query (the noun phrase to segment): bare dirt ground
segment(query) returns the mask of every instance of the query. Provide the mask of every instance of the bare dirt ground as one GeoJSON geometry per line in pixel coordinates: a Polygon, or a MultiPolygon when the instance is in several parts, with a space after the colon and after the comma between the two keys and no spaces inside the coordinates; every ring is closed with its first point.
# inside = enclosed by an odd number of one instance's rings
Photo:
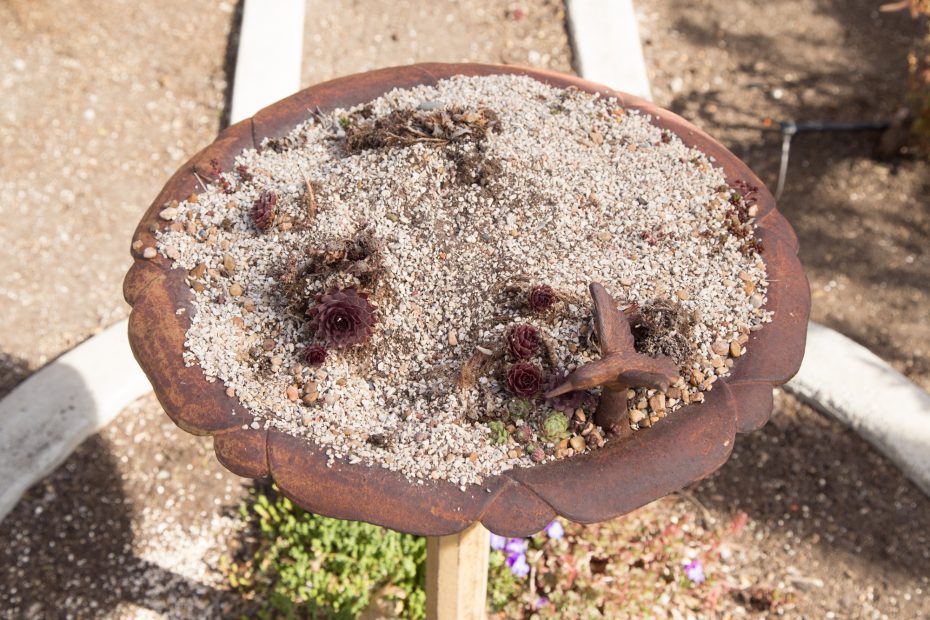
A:
{"type": "Polygon", "coordinates": [[[531,0],[523,2],[494,2],[490,0],[438,0],[430,3],[413,0],[326,0],[308,3],[304,46],[303,83],[309,85],[337,77],[378,68],[421,62],[474,62],[516,64],[571,72],[571,53],[565,28],[564,6],[560,0],[531,0]]]}
{"type": "MultiPolygon", "coordinates": [[[[227,40],[235,15],[231,3],[32,2],[0,0],[0,76],[5,104],[0,116],[0,245],[0,295],[5,313],[0,329],[0,393],[35,367],[125,313],[118,289],[127,261],[126,242],[138,216],[173,169],[216,134],[223,113],[227,40]]],[[[709,529],[748,516],[742,536],[727,538],[728,554],[706,559],[709,575],[725,585],[720,598],[664,607],[669,616],[750,616],[900,618],[930,617],[930,501],[856,436],[787,397],[779,397],[773,422],[761,431],[738,439],[733,458],[721,471],[688,492],[698,502],[666,501],[629,516],[659,527],[673,517],[705,518],[709,529]]],[[[245,609],[219,576],[220,555],[246,535],[232,511],[242,496],[242,484],[214,462],[210,442],[176,430],[151,397],[124,411],[104,432],[88,440],[61,468],[33,488],[0,527],[0,617],[230,617],[245,609]]],[[[917,28],[904,16],[878,15],[866,0],[775,2],[753,11],[741,3],[639,2],[655,97],[724,141],[774,186],[780,139],[765,127],[765,119],[870,119],[890,116],[903,91],[904,51],[917,28]]],[[[814,291],[815,317],[864,343],[925,386],[930,385],[930,328],[925,317],[930,276],[927,164],[915,160],[875,161],[875,134],[829,134],[796,138],[783,208],[798,230],[814,291]]],[[[332,0],[308,5],[304,74],[306,84],[366,69],[424,60],[510,62],[569,70],[570,56],[561,3],[542,0],[503,5],[485,0],[433,3],[332,0]]]]}
{"type": "MultiPolygon", "coordinates": [[[[868,121],[890,119],[906,94],[907,50],[926,30],[926,22],[913,21],[906,12],[881,14],[872,0],[783,0],[767,3],[660,0],[639,4],[646,57],[657,102],[685,116],[723,142],[750,165],[770,188],[775,188],[781,145],[777,124],[783,120],[868,121]]],[[[907,157],[883,162],[875,158],[879,132],[803,133],[793,140],[786,190],[778,205],[797,230],[801,243],[800,255],[812,284],[813,319],[836,329],[871,349],[925,388],[930,390],[930,252],[926,251],[930,230],[930,167],[925,160],[907,157]]]]}
{"type": "Polygon", "coordinates": [[[139,217],[168,176],[187,158],[211,140],[220,127],[226,81],[224,67],[226,45],[234,15],[234,2],[217,0],[192,4],[178,0],[136,2],[65,0],[52,2],[0,1],[0,82],[3,104],[0,114],[0,248],[0,303],[4,309],[0,327],[0,394],[32,370],[127,314],[119,287],[129,263],[128,242],[139,217]]]}

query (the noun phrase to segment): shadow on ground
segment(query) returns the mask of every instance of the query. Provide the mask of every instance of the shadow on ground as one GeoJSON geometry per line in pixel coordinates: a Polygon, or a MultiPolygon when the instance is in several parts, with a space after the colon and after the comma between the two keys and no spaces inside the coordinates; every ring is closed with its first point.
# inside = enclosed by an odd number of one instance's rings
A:
{"type": "MultiPolygon", "coordinates": [[[[907,54],[927,34],[928,20],[912,20],[906,11],[882,14],[872,0],[796,0],[765,3],[665,0],[648,35],[646,53],[660,102],[707,130],[745,160],[771,189],[776,186],[781,148],[778,121],[889,121],[907,98],[907,54]]],[[[925,388],[930,390],[930,323],[925,318],[930,302],[930,200],[930,168],[925,159],[903,156],[890,161],[877,158],[880,131],[801,133],[793,139],[786,188],[778,206],[799,233],[801,257],[813,285],[813,319],[839,330],[876,352],[925,388]]]]}
{"type": "MultiPolygon", "coordinates": [[[[99,617],[127,602],[175,618],[177,601],[193,601],[204,618],[209,610],[219,609],[219,598],[232,596],[196,582],[139,557],[135,535],[142,513],[138,486],[147,486],[150,497],[160,476],[152,471],[150,480],[142,480],[131,471],[158,466],[158,459],[144,461],[138,453],[161,454],[164,470],[173,469],[172,476],[165,475],[163,485],[183,471],[185,452],[190,453],[189,446],[160,448],[156,442],[165,441],[157,425],[141,423],[139,418],[129,423],[134,435],[125,444],[146,443],[133,455],[122,449],[122,465],[114,454],[109,441],[99,434],[89,438],[55,471],[32,487],[0,525],[0,617],[18,618],[99,617]],[[125,488],[128,479],[137,487],[131,495],[125,488]]],[[[94,408],[92,397],[85,391],[74,395],[73,406],[92,412],[94,408]]],[[[115,424],[126,424],[131,411],[122,413],[115,424]]],[[[201,518],[196,511],[187,520],[201,518]]],[[[198,468],[192,475],[202,475],[198,468]]]]}
{"type": "MultiPolygon", "coordinates": [[[[894,573],[910,575],[914,578],[930,575],[930,500],[896,468],[855,433],[817,413],[781,392],[772,421],[759,431],[737,437],[733,456],[723,468],[693,489],[696,497],[715,511],[726,513],[746,512],[768,530],[780,532],[794,548],[780,550],[790,557],[807,545],[820,547],[816,558],[804,557],[803,551],[791,562],[804,571],[820,572],[827,579],[834,579],[842,570],[873,566],[884,577],[894,573]]],[[[778,552],[778,545],[767,544],[768,549],[778,552]]]]}

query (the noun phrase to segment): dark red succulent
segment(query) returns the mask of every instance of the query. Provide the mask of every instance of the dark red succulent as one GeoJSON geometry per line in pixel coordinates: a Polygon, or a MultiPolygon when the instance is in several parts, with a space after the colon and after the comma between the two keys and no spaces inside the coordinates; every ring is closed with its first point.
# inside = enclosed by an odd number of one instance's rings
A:
{"type": "Polygon", "coordinates": [[[515,395],[521,397],[532,397],[539,393],[542,387],[542,377],[541,372],[534,364],[528,363],[519,363],[512,366],[507,373],[507,384],[510,391],[515,395]]]}
{"type": "Polygon", "coordinates": [[[534,327],[524,324],[518,324],[510,328],[506,336],[509,351],[518,359],[526,359],[530,357],[535,353],[539,346],[540,342],[538,331],[534,327]]]}
{"type": "Polygon", "coordinates": [[[318,345],[311,345],[304,349],[301,355],[305,363],[310,366],[321,366],[326,360],[328,351],[325,347],[318,345]]]}
{"type": "Polygon", "coordinates": [[[372,327],[377,320],[375,313],[376,307],[368,301],[368,293],[359,293],[353,286],[345,289],[334,289],[325,294],[317,295],[316,304],[307,310],[311,328],[319,339],[330,346],[340,348],[359,343],[368,339],[372,332],[372,327]]]}
{"type": "Polygon", "coordinates": [[[255,202],[251,212],[251,216],[254,223],[260,230],[267,230],[273,226],[276,215],[277,194],[272,191],[263,191],[255,202]]]}
{"type": "MultiPolygon", "coordinates": [[[[580,407],[585,403],[589,396],[587,392],[579,390],[575,390],[550,398],[545,398],[545,404],[550,408],[570,414],[580,407]]],[[[564,382],[566,375],[565,371],[561,370],[552,373],[547,377],[543,387],[545,392],[553,390],[564,382]]]]}
{"type": "Polygon", "coordinates": [[[546,310],[552,306],[558,300],[554,291],[549,285],[540,285],[533,288],[530,292],[528,298],[529,305],[533,310],[538,312],[546,310]]]}

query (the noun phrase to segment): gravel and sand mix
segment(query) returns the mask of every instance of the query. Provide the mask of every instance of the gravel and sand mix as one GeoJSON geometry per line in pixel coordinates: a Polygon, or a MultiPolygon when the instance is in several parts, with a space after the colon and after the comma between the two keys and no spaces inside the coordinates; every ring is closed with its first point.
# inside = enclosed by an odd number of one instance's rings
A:
{"type": "Polygon", "coordinates": [[[642,345],[675,358],[682,375],[667,391],[630,390],[632,428],[647,427],[687,402],[696,402],[745,350],[748,334],[772,318],[764,308],[767,275],[752,233],[755,187],[730,188],[713,162],[637,112],[620,108],[615,101],[517,76],[446,79],[435,86],[392,91],[362,107],[313,115],[286,137],[241,154],[234,171],[214,171],[200,194],[165,206],[157,251],[188,272],[194,302],[185,361],[200,366],[257,416],[254,428],[274,426],[326,446],[328,456],[399,471],[412,480],[445,479],[464,486],[505,470],[597,448],[609,439],[590,420],[596,393],[562,416],[540,398],[515,398],[504,371],[518,362],[506,345],[506,334],[517,324],[535,327],[539,346],[522,361],[540,368],[544,381],[600,357],[591,329],[590,281],[602,282],[616,299],[653,319],[642,345]],[[321,295],[334,290],[365,292],[368,300],[345,302],[376,307],[370,338],[352,346],[328,348],[323,363],[307,364],[306,347],[321,340],[312,312],[321,295]],[[541,286],[551,286],[556,302],[543,312],[525,303],[529,292],[541,286]]]}

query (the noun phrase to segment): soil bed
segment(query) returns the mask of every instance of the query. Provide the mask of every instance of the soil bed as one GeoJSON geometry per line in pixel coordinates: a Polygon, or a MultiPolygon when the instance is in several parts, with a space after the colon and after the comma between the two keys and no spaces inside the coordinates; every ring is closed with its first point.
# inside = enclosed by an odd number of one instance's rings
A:
{"type": "Polygon", "coordinates": [[[596,393],[580,393],[559,401],[539,396],[561,376],[599,356],[586,288],[598,280],[629,307],[641,351],[673,357],[681,375],[668,391],[630,390],[633,427],[649,426],[683,404],[697,401],[745,350],[747,335],[772,317],[763,308],[767,281],[752,227],[755,187],[727,187],[722,171],[703,155],[616,102],[510,75],[444,80],[436,86],[394,91],[364,106],[313,117],[286,137],[240,155],[234,172],[213,171],[201,195],[165,205],[157,250],[188,271],[195,302],[185,362],[199,365],[258,416],[252,427],[273,426],[327,445],[329,457],[397,469],[412,479],[443,478],[464,485],[510,468],[599,448],[607,438],[589,420],[596,393]]]}

